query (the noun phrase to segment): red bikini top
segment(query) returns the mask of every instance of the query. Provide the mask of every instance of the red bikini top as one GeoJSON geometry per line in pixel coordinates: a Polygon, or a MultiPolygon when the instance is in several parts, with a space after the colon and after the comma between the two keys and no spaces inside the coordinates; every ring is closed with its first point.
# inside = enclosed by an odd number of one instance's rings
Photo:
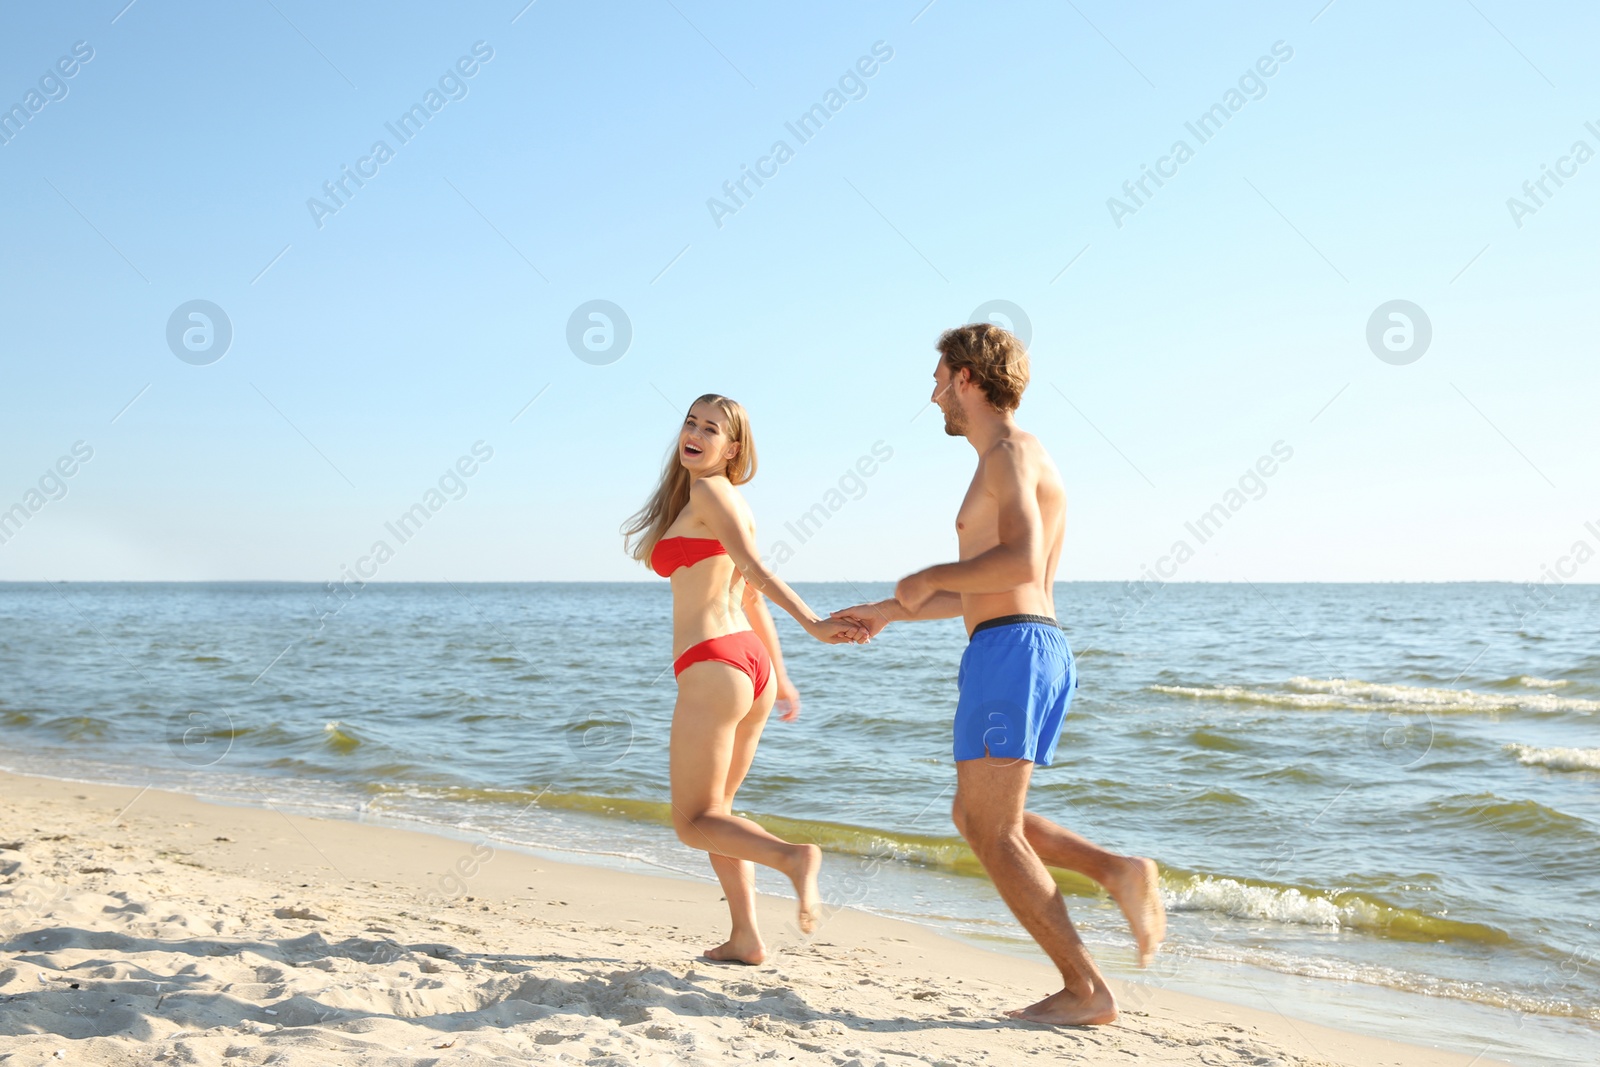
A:
{"type": "Polygon", "coordinates": [[[651,552],[650,565],[661,577],[670,577],[677,569],[692,565],[710,557],[727,554],[720,541],[714,538],[702,538],[682,536],[676,536],[658,541],[651,552]]]}

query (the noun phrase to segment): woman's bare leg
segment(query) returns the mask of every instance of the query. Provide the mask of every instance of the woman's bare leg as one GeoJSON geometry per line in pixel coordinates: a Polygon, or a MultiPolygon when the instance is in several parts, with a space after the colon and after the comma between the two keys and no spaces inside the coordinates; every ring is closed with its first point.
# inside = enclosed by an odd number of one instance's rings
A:
{"type": "Polygon", "coordinates": [[[814,845],[791,845],[750,821],[731,814],[732,798],[749,767],[776,690],[770,685],[757,701],[749,676],[725,663],[704,662],[691,665],[678,677],[679,689],[671,733],[671,779],[675,830],[683,843],[712,853],[714,867],[725,889],[734,923],[733,937],[713,958],[742,959],[765,951],[755,926],[753,870],[746,872],[739,861],[761,863],[785,874],[794,883],[800,902],[799,926],[807,933],[813,928],[820,905],[816,876],[822,854],[814,845]]]}
{"type": "Polygon", "coordinates": [[[734,962],[755,965],[766,960],[766,948],[758,928],[755,910],[756,901],[754,863],[710,852],[709,858],[722,886],[731,916],[731,930],[728,940],[721,945],[704,951],[705,957],[720,962],[734,962]]]}
{"type": "MultiPolygon", "coordinates": [[[[728,942],[704,952],[712,960],[759,964],[766,958],[766,950],[757,925],[754,863],[710,853],[709,858],[723,888],[732,918],[732,928],[728,942]]],[[[723,792],[723,808],[732,811],[736,794],[751,766],[760,737],[774,701],[775,686],[769,684],[737,726],[730,765],[723,792]]]]}

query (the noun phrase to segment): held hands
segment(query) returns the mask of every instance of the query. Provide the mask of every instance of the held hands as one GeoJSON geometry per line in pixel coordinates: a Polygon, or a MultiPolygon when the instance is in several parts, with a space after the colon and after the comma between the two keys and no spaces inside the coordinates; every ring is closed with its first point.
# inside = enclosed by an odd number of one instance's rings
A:
{"type": "Polygon", "coordinates": [[[825,643],[831,644],[850,643],[866,643],[871,635],[867,627],[855,620],[829,617],[805,623],[804,627],[810,635],[825,643]]]}
{"type": "Polygon", "coordinates": [[[853,622],[865,628],[869,637],[876,637],[891,620],[882,603],[867,603],[831,612],[831,618],[853,622]]]}

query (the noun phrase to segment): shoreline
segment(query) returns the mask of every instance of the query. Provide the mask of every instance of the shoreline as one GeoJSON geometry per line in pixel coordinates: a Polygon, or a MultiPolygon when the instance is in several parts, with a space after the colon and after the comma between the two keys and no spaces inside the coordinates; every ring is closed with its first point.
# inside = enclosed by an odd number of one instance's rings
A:
{"type": "Polygon", "coordinates": [[[1260,1010],[1113,979],[1124,1013],[1117,1024],[1091,1029],[1055,1029],[1015,1023],[998,1014],[1053,992],[1060,983],[1049,966],[955,940],[924,926],[847,909],[831,910],[815,939],[794,932],[791,901],[763,896],[759,907],[772,958],[758,968],[728,967],[696,958],[726,932],[720,890],[712,883],[586,866],[424,831],[212,803],[177,793],[1,773],[6,829],[0,853],[7,963],[0,970],[1,1028],[20,1063],[80,1040],[68,1054],[91,1063],[122,1063],[132,1051],[188,1049],[209,1063],[233,1046],[273,1050],[288,1064],[345,1062],[358,1047],[431,1059],[444,1046],[459,1054],[601,1063],[741,1062],[832,1054],[842,1063],[906,1055],[927,1063],[979,1063],[1003,1052],[1073,1054],[1088,1064],[1123,1062],[1128,1055],[1197,1066],[1224,1052],[1243,1062],[1495,1067],[1500,1061],[1337,1030],[1260,1010]]]}

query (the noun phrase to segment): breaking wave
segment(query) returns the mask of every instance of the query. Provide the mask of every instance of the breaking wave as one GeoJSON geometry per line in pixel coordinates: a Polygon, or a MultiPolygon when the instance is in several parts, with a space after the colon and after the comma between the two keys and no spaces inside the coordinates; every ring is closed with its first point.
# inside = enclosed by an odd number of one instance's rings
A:
{"type": "Polygon", "coordinates": [[[1261,689],[1235,685],[1213,686],[1151,685],[1152,691],[1224,702],[1298,708],[1359,711],[1398,710],[1449,713],[1524,712],[1539,714],[1600,713],[1600,700],[1557,696],[1545,693],[1491,692],[1368,682],[1355,679],[1318,679],[1294,676],[1279,689],[1261,689]]]}
{"type": "Polygon", "coordinates": [[[1519,744],[1508,744],[1505,749],[1516,756],[1518,762],[1530,767],[1541,767],[1556,771],[1579,772],[1600,772],[1600,748],[1548,747],[1541,748],[1519,744]]]}

